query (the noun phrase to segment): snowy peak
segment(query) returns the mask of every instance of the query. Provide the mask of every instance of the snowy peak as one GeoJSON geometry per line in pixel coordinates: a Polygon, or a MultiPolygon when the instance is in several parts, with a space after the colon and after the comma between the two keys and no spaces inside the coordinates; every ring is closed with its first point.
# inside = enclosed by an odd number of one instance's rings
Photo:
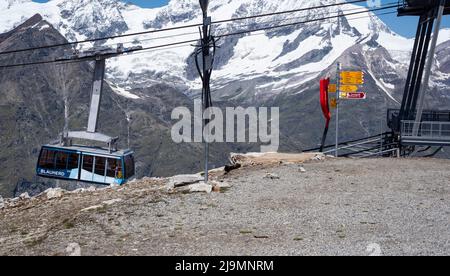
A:
{"type": "Polygon", "coordinates": [[[125,8],[125,4],[120,1],[114,0],[64,0],[62,1],[58,1],[57,7],[59,7],[61,17],[64,25],[63,27],[72,30],[89,38],[103,37],[105,36],[123,33],[129,29],[122,15],[121,11],[125,8]]]}
{"type": "Polygon", "coordinates": [[[52,0],[46,3],[37,3],[30,0],[0,0],[0,16],[0,32],[8,31],[12,29],[23,22],[28,18],[35,14],[40,14],[60,31],[69,40],[75,40],[89,38],[100,37],[119,34],[128,31],[128,27],[123,16],[122,12],[130,8],[131,5],[118,0],[52,0]]]}
{"type": "Polygon", "coordinates": [[[0,10],[3,9],[7,9],[14,5],[21,4],[29,2],[31,2],[31,0],[0,0],[0,10]]]}
{"type": "MultiPolygon", "coordinates": [[[[242,79],[246,79],[255,83],[255,90],[262,89],[264,93],[278,93],[304,84],[320,75],[349,49],[360,44],[365,54],[382,53],[383,58],[390,61],[389,67],[402,67],[394,65],[407,63],[413,41],[396,34],[373,13],[368,13],[367,8],[357,5],[345,4],[309,10],[214,25],[213,33],[217,35],[300,22],[309,22],[286,27],[228,37],[220,41],[221,47],[217,54],[214,77],[216,87],[221,88],[242,79]],[[337,15],[346,15],[337,19],[337,15]],[[376,51],[381,48],[387,51],[376,51]]],[[[27,0],[0,0],[1,5],[7,7],[0,10],[0,32],[10,30],[38,12],[70,41],[129,33],[201,23],[202,16],[198,0],[171,0],[166,6],[153,9],[145,9],[117,0],[52,0],[46,3],[38,3],[27,0]]],[[[201,84],[196,73],[191,55],[194,50],[189,44],[156,51],[147,51],[134,55],[128,55],[108,61],[108,77],[126,89],[130,87],[146,87],[150,84],[165,82],[187,91],[195,91],[201,84]]],[[[340,0],[212,0],[209,7],[209,14],[214,21],[296,9],[302,9],[340,3],[340,0]]],[[[189,40],[198,39],[198,28],[190,28],[170,31],[157,34],[150,34],[104,42],[110,44],[121,42],[129,46],[135,44],[150,47],[189,40]]],[[[440,43],[445,41],[445,35],[440,35],[440,43]]]]}

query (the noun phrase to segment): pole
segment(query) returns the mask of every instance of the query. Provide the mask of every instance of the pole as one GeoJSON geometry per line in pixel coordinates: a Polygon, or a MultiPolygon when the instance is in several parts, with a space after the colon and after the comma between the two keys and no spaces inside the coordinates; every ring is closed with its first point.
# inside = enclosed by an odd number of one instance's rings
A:
{"type": "MultiPolygon", "coordinates": [[[[210,51],[210,43],[209,28],[212,20],[208,16],[208,0],[200,0],[200,5],[202,9],[203,13],[203,32],[202,51],[203,61],[202,59],[203,79],[203,116],[205,113],[211,106],[210,105],[211,100],[210,97],[210,74],[209,72],[212,66],[211,62],[210,51]]],[[[205,165],[204,180],[206,184],[209,180],[209,143],[204,136],[205,156],[205,165]]],[[[210,120],[203,118],[203,137],[207,132],[206,130],[210,120]]]]}
{"type": "Polygon", "coordinates": [[[335,153],[335,157],[339,157],[339,151],[338,153],[339,147],[339,111],[340,99],[339,101],[340,95],[340,76],[341,66],[339,62],[337,64],[336,89],[337,87],[336,92],[336,138],[335,153]]]}
{"type": "Polygon", "coordinates": [[[435,27],[433,36],[429,52],[426,66],[424,80],[423,78],[424,83],[420,90],[418,104],[417,113],[414,126],[413,127],[413,136],[418,136],[419,129],[421,124],[424,105],[425,94],[428,89],[430,76],[432,67],[434,62],[434,58],[437,42],[443,15],[445,6],[445,0],[440,0],[440,4],[437,10],[437,21],[435,27]]]}

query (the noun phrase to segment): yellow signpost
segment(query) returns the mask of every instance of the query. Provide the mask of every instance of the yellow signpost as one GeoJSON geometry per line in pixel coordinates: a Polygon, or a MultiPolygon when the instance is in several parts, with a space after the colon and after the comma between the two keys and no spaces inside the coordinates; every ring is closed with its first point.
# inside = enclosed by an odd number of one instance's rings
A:
{"type": "Polygon", "coordinates": [[[330,101],[330,107],[333,108],[337,108],[337,99],[336,98],[332,98],[330,101]]]}
{"type": "MultiPolygon", "coordinates": [[[[361,71],[343,71],[345,72],[341,72],[340,77],[341,77],[340,80],[341,84],[346,85],[360,85],[364,84],[364,73],[361,71]]],[[[342,91],[345,92],[349,92],[349,93],[358,91],[357,90],[356,88],[356,91],[342,91]]]]}
{"type": "Polygon", "coordinates": [[[364,79],[357,78],[353,78],[347,77],[349,78],[341,78],[341,84],[346,85],[360,85],[364,84],[364,79]]]}
{"type": "Polygon", "coordinates": [[[354,78],[363,79],[364,77],[364,73],[361,71],[344,71],[340,73],[342,79],[343,78],[354,78]]]}
{"type": "Polygon", "coordinates": [[[328,92],[331,93],[336,93],[337,91],[337,85],[335,84],[329,84],[328,88],[328,92]]]}
{"type": "Polygon", "coordinates": [[[341,85],[340,88],[340,92],[350,93],[355,92],[357,92],[359,88],[357,85],[341,85]]]}

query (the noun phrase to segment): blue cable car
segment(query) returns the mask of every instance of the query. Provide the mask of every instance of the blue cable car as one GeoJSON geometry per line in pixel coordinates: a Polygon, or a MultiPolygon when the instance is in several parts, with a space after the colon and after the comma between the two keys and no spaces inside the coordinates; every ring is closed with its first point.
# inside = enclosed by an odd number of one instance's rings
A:
{"type": "Polygon", "coordinates": [[[112,152],[99,148],[93,148],[78,146],[72,146],[64,147],[47,145],[42,147],[39,157],[36,172],[38,176],[71,181],[76,181],[107,185],[116,184],[121,185],[125,183],[135,176],[135,166],[133,152],[129,150],[112,152]]]}
{"type": "MultiPolygon", "coordinates": [[[[106,59],[123,54],[125,51],[122,44],[118,44],[117,49],[109,48],[97,48],[81,53],[76,53],[73,57],[75,60],[81,58],[95,60],[94,75],[92,83],[91,101],[89,111],[88,125],[86,131],[69,131],[65,129],[61,135],[60,140],[58,145],[46,145],[42,147],[40,153],[36,168],[36,174],[41,177],[108,185],[115,184],[122,185],[135,176],[135,164],[132,150],[117,150],[116,144],[119,137],[111,137],[101,133],[97,132],[97,123],[99,116],[100,106],[104,80],[106,59]],[[108,149],[96,147],[80,146],[73,145],[73,139],[92,141],[104,143],[108,144],[108,149]]],[[[127,48],[128,51],[135,48],[127,48]]]]}

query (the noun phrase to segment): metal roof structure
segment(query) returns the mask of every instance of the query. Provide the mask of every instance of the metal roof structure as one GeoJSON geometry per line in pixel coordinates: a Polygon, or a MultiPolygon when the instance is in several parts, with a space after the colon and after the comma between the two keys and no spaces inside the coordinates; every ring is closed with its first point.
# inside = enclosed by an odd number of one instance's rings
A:
{"type": "Polygon", "coordinates": [[[89,154],[98,155],[111,156],[119,158],[133,153],[133,151],[129,149],[110,152],[110,150],[108,149],[103,148],[99,147],[90,147],[78,145],[68,146],[64,146],[48,144],[43,147],[49,148],[53,148],[56,150],[60,150],[77,151],[89,154]]]}
{"type": "MultiPolygon", "coordinates": [[[[401,0],[399,4],[400,4],[399,10],[398,11],[398,15],[401,16],[420,16],[426,12],[434,9],[439,6],[440,2],[440,0],[401,0]]],[[[445,3],[444,15],[446,15],[450,14],[450,0],[446,0],[445,3]]]]}

